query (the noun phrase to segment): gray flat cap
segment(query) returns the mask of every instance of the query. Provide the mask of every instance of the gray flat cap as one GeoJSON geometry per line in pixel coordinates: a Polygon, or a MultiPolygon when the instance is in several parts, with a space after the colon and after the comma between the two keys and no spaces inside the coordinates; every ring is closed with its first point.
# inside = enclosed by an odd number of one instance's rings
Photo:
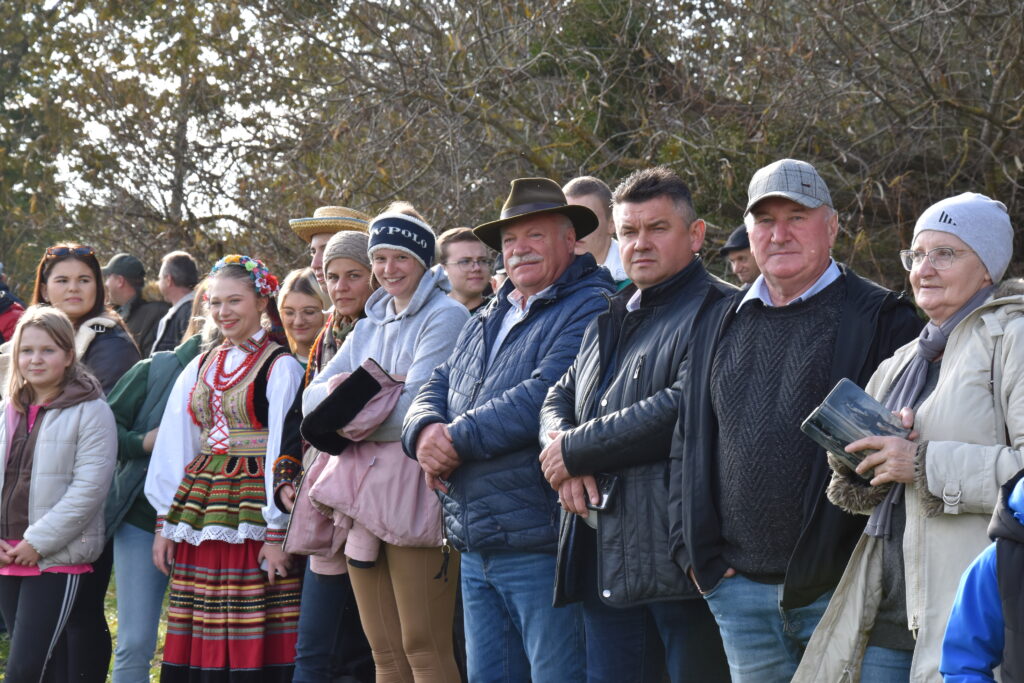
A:
{"type": "Polygon", "coordinates": [[[829,190],[815,168],[807,162],[791,159],[782,159],[762,168],[755,173],[748,187],[748,200],[744,216],[750,213],[752,207],[762,200],[771,197],[780,197],[788,199],[809,208],[816,208],[823,205],[833,206],[829,190]]]}

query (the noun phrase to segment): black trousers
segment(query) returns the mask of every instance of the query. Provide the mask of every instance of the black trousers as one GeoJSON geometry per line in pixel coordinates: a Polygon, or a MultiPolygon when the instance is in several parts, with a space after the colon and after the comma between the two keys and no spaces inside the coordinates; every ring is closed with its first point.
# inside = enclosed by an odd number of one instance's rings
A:
{"type": "Polygon", "coordinates": [[[54,681],[61,680],[52,667],[47,671],[47,664],[56,650],[75,605],[83,575],[44,573],[38,576],[22,577],[0,576],[0,609],[11,636],[10,650],[5,679],[6,683],[39,682],[46,670],[48,680],[54,681]]]}
{"type": "Polygon", "coordinates": [[[59,677],[54,680],[81,683],[105,683],[112,653],[112,641],[104,610],[104,603],[112,571],[113,559],[113,542],[108,540],[100,557],[92,564],[94,572],[82,575],[78,598],[72,611],[63,635],[53,656],[52,670],[59,677]]]}

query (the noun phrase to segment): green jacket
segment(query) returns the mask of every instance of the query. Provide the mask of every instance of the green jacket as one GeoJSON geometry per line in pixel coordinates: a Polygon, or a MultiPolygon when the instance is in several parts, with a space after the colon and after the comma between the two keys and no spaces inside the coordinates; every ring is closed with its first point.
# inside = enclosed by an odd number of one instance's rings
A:
{"type": "Polygon", "coordinates": [[[108,402],[116,420],[118,449],[116,470],[105,508],[106,533],[109,539],[123,521],[153,533],[157,515],[144,496],[143,491],[150,455],[143,448],[143,439],[149,431],[159,426],[168,397],[175,381],[187,364],[199,353],[201,337],[197,333],[171,351],[162,351],[137,363],[122,376],[109,395],[108,402]]]}

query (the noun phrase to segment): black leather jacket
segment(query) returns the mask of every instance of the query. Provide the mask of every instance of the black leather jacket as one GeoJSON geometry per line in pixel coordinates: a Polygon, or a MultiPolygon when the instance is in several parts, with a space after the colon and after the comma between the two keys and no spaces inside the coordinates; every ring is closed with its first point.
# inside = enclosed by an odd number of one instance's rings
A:
{"type": "Polygon", "coordinates": [[[669,461],[672,433],[677,416],[681,377],[692,323],[705,306],[733,292],[734,288],[709,274],[698,258],[672,278],[643,292],[639,308],[629,313],[626,307],[632,288],[611,298],[608,310],[597,317],[586,330],[579,355],[567,372],[549,392],[541,412],[541,443],[548,443],[547,431],[565,431],[562,444],[565,465],[572,475],[615,473],[620,481],[609,508],[599,514],[596,556],[576,540],[578,527],[584,523],[577,515],[563,513],[555,591],[555,605],[583,599],[576,584],[580,563],[597,563],[598,592],[604,602],[618,606],[699,596],[684,572],[672,562],[668,529],[669,461]]]}

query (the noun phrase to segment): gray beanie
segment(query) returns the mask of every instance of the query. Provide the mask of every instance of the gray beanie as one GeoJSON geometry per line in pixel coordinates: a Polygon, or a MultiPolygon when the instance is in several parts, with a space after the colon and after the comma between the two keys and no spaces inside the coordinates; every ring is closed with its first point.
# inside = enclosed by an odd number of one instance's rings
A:
{"type": "Polygon", "coordinates": [[[977,193],[966,192],[937,202],[924,211],[917,221],[914,231],[914,238],[922,231],[930,230],[948,233],[957,236],[976,253],[987,269],[993,283],[1000,283],[1009,264],[1012,252],[1013,231],[1006,207],[1003,203],[977,193]]]}
{"type": "Polygon", "coordinates": [[[368,243],[368,235],[364,232],[352,230],[345,230],[334,234],[326,244],[323,257],[323,265],[325,269],[331,260],[338,258],[347,258],[365,266],[368,270],[372,270],[367,253],[368,243]]]}

